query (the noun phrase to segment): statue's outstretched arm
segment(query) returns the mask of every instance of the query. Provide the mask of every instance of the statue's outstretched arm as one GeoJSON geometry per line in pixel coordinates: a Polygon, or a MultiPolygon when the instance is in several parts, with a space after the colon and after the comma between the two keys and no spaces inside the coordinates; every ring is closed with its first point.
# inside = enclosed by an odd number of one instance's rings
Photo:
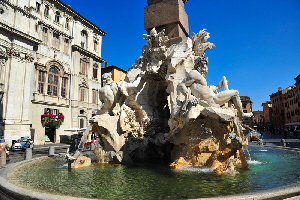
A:
{"type": "Polygon", "coordinates": [[[223,76],[222,79],[216,87],[217,89],[216,90],[220,89],[220,88],[224,87],[224,90],[229,90],[228,86],[228,82],[225,76],[223,76]]]}

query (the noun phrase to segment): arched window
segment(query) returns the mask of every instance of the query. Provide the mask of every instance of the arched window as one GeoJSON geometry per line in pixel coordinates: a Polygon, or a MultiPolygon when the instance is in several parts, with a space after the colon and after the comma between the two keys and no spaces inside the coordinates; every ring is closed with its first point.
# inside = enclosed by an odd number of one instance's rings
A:
{"type": "Polygon", "coordinates": [[[44,16],[47,17],[49,16],[49,6],[45,5],[44,12],[44,16]]]}
{"type": "Polygon", "coordinates": [[[55,22],[59,23],[60,19],[60,12],[56,11],[55,14],[55,22]]]}
{"type": "Polygon", "coordinates": [[[48,87],[47,94],[50,95],[54,96],[58,96],[59,77],[59,71],[55,66],[51,66],[48,74],[48,87]]]}

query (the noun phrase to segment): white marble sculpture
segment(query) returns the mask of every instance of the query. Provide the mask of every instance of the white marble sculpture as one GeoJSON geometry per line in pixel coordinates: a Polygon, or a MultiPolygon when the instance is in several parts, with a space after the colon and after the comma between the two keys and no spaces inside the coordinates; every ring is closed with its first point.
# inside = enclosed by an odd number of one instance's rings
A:
{"type": "Polygon", "coordinates": [[[210,86],[207,85],[206,77],[208,70],[207,66],[208,62],[206,57],[198,57],[195,63],[195,69],[189,72],[187,76],[178,86],[179,91],[183,93],[185,97],[185,101],[182,110],[186,113],[186,108],[188,103],[190,103],[195,106],[195,105],[199,104],[205,107],[219,107],[224,105],[232,100],[238,112],[239,118],[246,117],[251,117],[253,113],[244,113],[242,108],[242,104],[240,98],[238,90],[228,90],[228,84],[225,75],[217,86],[212,85],[210,86]],[[219,88],[224,88],[224,91],[218,92],[219,88]],[[189,87],[190,91],[186,88],[189,87]]]}
{"type": "Polygon", "coordinates": [[[168,40],[169,40],[167,36],[165,36],[164,30],[158,33],[157,32],[155,28],[154,28],[150,31],[150,35],[144,34],[144,39],[147,40],[147,44],[144,46],[143,53],[144,63],[146,63],[146,71],[152,73],[157,73],[161,65],[165,60],[167,55],[166,54],[167,49],[166,44],[168,40]]]}
{"type": "Polygon", "coordinates": [[[125,100],[125,98],[129,96],[128,91],[129,89],[133,89],[137,87],[141,79],[141,76],[137,77],[137,78],[134,82],[130,83],[124,81],[114,82],[111,77],[111,73],[106,73],[102,75],[102,78],[104,86],[103,87],[99,89],[99,98],[102,103],[102,107],[100,111],[100,114],[107,113],[110,115],[120,116],[121,107],[123,104],[125,100]]]}
{"type": "Polygon", "coordinates": [[[205,51],[214,47],[214,43],[206,42],[210,35],[204,30],[192,35],[192,38],[186,38],[175,44],[167,44],[169,40],[164,34],[164,30],[159,33],[153,28],[148,35],[143,35],[147,42],[143,49],[143,55],[137,59],[128,72],[125,81],[114,83],[111,78],[111,74],[103,74],[103,81],[104,85],[99,91],[99,99],[103,104],[99,113],[91,120],[93,129],[99,136],[103,150],[102,154],[103,158],[112,158],[105,161],[127,162],[132,160],[167,159],[173,162],[170,166],[174,168],[185,166],[201,166],[205,165],[213,168],[216,173],[235,173],[234,166],[240,161],[245,168],[247,164],[243,152],[243,147],[245,143],[239,118],[244,117],[249,117],[253,114],[243,113],[238,90],[229,89],[227,80],[224,76],[217,86],[207,86],[206,76],[208,69],[208,59],[205,55],[205,51]],[[223,87],[224,91],[218,91],[223,87]]]}

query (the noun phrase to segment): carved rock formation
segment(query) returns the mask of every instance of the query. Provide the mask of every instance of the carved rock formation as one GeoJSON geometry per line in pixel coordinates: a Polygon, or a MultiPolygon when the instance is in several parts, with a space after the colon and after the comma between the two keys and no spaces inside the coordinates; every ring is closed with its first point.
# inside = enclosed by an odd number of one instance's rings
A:
{"type": "Polygon", "coordinates": [[[149,35],[144,35],[147,42],[142,51],[143,56],[138,58],[128,73],[125,81],[113,83],[107,74],[102,77],[106,84],[99,93],[103,106],[98,115],[91,119],[92,131],[97,133],[98,137],[95,151],[97,162],[108,162],[127,163],[137,161],[164,160],[169,162],[171,167],[175,169],[185,166],[194,166],[198,167],[207,166],[213,168],[216,173],[224,173],[231,174],[236,173],[235,166],[240,163],[245,169],[247,165],[243,149],[246,141],[242,134],[242,127],[239,122],[240,106],[240,99],[236,90],[229,90],[225,76],[217,86],[208,86],[205,79],[208,61],[204,55],[206,50],[212,48],[214,44],[207,42],[209,35],[204,29],[190,38],[185,38],[180,43],[167,46],[168,40],[163,31],[158,33],[153,29],[149,35]],[[225,91],[218,91],[223,87],[225,91]]]}

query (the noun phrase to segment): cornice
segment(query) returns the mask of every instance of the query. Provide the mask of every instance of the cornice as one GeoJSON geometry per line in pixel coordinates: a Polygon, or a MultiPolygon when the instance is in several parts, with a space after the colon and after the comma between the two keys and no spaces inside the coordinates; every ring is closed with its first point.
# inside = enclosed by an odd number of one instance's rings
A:
{"type": "Polygon", "coordinates": [[[7,25],[1,22],[0,23],[0,29],[1,29],[13,35],[16,35],[25,39],[37,45],[41,43],[42,41],[29,35],[30,34],[23,33],[23,32],[11,27],[10,27],[7,25]]]}
{"type": "Polygon", "coordinates": [[[8,0],[1,0],[4,2],[8,5],[16,10],[20,11],[21,12],[29,17],[31,17],[35,19],[36,19],[38,18],[30,13],[32,9],[35,9],[32,7],[26,7],[25,5],[24,9],[21,7],[13,4],[8,0]]]}
{"type": "Polygon", "coordinates": [[[72,38],[73,40],[73,37],[57,29],[51,25],[46,23],[43,21],[39,21],[38,24],[48,28],[54,32],[59,33],[59,34],[64,36],[65,37],[66,37],[71,40],[72,38]]]}
{"type": "Polygon", "coordinates": [[[56,4],[55,7],[62,7],[60,8],[66,11],[64,12],[68,12],[72,14],[70,15],[73,15],[73,18],[83,22],[85,24],[89,26],[89,28],[93,29],[94,32],[102,36],[105,36],[107,33],[102,30],[97,26],[93,23],[81,15],[73,9],[72,10],[71,6],[65,4],[59,0],[46,0],[54,4],[56,4]]]}
{"type": "Polygon", "coordinates": [[[78,51],[86,56],[93,58],[94,60],[99,62],[102,63],[106,61],[102,58],[88,51],[77,45],[72,45],[72,49],[75,51],[78,51]]]}

